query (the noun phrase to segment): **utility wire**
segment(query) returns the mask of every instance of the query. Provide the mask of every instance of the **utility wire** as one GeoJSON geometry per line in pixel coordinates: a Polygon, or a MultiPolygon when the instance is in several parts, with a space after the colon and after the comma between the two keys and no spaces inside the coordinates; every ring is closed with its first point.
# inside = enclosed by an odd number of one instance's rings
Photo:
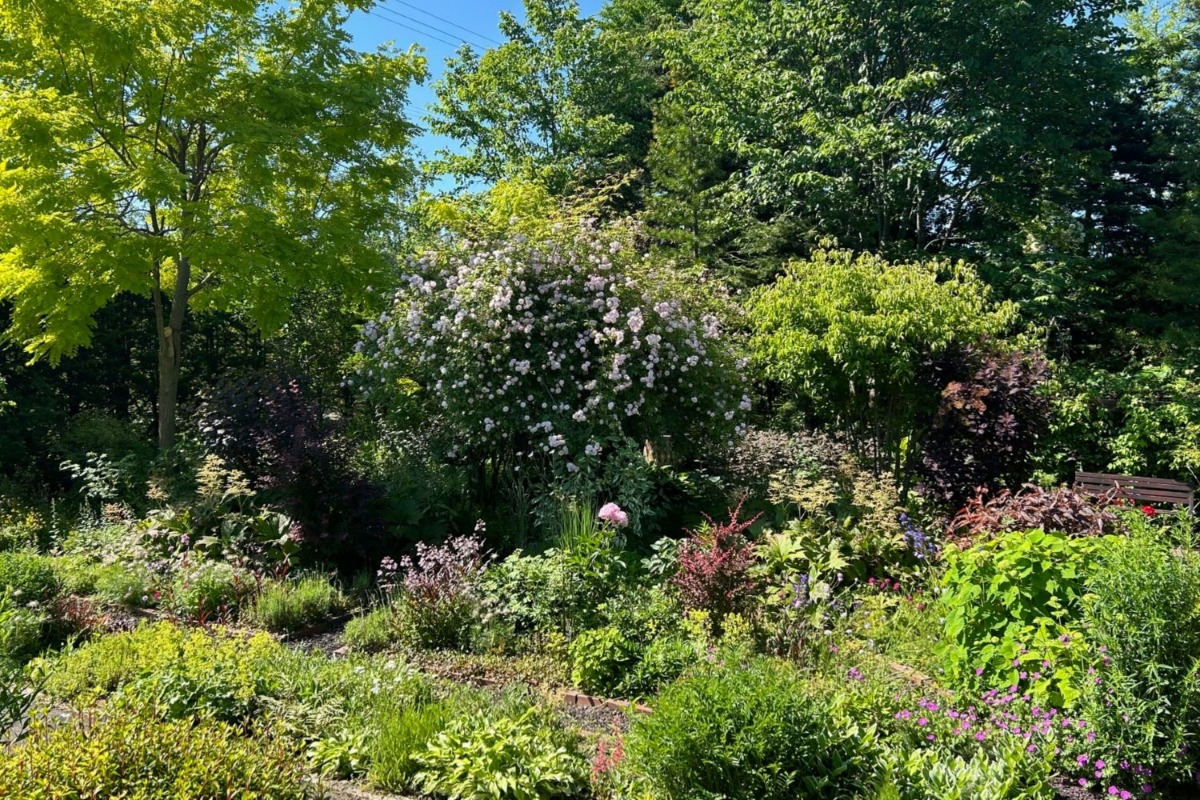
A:
{"type": "Polygon", "coordinates": [[[376,10],[363,9],[367,14],[396,26],[419,34],[423,37],[437,41],[452,47],[457,47],[463,42],[452,42],[411,26],[388,18],[378,14],[376,10]]]}
{"type": "Polygon", "coordinates": [[[380,14],[387,14],[386,19],[391,19],[397,24],[404,24],[394,19],[397,17],[405,19],[411,22],[440,34],[457,39],[461,42],[465,43],[480,50],[485,50],[489,48],[476,42],[457,35],[450,31],[444,30],[417,18],[403,13],[394,11],[376,6],[373,13],[380,14]]]}
{"type": "MultiPolygon", "coordinates": [[[[479,39],[498,45],[504,44],[503,43],[489,36],[477,32],[467,28],[453,21],[440,16],[406,0],[389,0],[408,7],[434,19],[458,29],[479,39]]],[[[388,0],[381,0],[380,4],[382,5],[390,1],[388,0]]]]}

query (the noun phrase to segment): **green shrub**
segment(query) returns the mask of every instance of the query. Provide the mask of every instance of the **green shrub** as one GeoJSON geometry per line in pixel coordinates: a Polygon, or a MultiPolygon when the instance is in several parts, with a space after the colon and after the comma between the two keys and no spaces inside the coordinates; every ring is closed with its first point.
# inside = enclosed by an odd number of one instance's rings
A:
{"type": "Polygon", "coordinates": [[[252,574],[245,570],[237,568],[225,562],[202,559],[183,567],[171,580],[170,603],[172,610],[181,615],[198,619],[206,619],[223,612],[227,614],[238,607],[255,589],[255,580],[252,574]]]}
{"type": "Polygon", "coordinates": [[[59,593],[62,587],[55,569],[54,558],[24,551],[0,552],[0,590],[6,589],[11,591],[14,601],[24,604],[31,602],[44,603],[54,599],[59,593]]]}
{"type": "Polygon", "coordinates": [[[575,741],[564,743],[561,731],[535,707],[518,716],[459,716],[430,741],[425,751],[416,755],[421,769],[414,780],[425,792],[468,800],[537,800],[575,795],[585,786],[588,766],[575,741]]]}
{"type": "Polygon", "coordinates": [[[106,695],[135,680],[181,671],[201,683],[208,674],[218,674],[236,682],[238,696],[247,699],[262,691],[268,666],[287,653],[285,648],[266,634],[247,636],[199,629],[188,630],[170,623],[144,624],[133,631],[112,634],[96,639],[51,660],[46,689],[53,697],[73,699],[95,694],[106,695]]]}
{"type": "Polygon", "coordinates": [[[107,711],[93,724],[71,724],[54,728],[38,726],[23,745],[0,755],[0,798],[104,798],[127,797],[142,800],[176,800],[180,798],[269,798],[277,800],[306,797],[304,778],[294,753],[279,742],[259,737],[244,737],[233,727],[203,718],[165,722],[148,711],[121,709],[107,711]]]}
{"type": "Polygon", "coordinates": [[[90,595],[95,592],[96,582],[102,566],[86,556],[68,555],[54,557],[54,568],[60,582],[64,594],[90,595]]]}
{"type": "Polygon", "coordinates": [[[1056,404],[1051,436],[1046,440],[1047,465],[1065,480],[1077,464],[1110,472],[1188,479],[1200,470],[1200,385],[1194,360],[1180,359],[1178,363],[1154,362],[1133,365],[1120,372],[1106,372],[1091,364],[1063,372],[1055,392],[1056,404]]]}
{"type": "Polygon", "coordinates": [[[297,580],[272,582],[265,585],[255,599],[249,615],[253,622],[271,631],[295,631],[336,616],[346,607],[346,600],[340,590],[321,576],[304,576],[297,580]]]}
{"type": "MultiPolygon", "coordinates": [[[[927,601],[920,595],[910,595],[893,589],[894,584],[879,582],[855,593],[851,602],[855,613],[834,620],[836,646],[845,654],[865,648],[928,675],[936,674],[940,666],[936,644],[942,639],[944,627],[939,606],[931,600],[927,601]]],[[[821,648],[814,656],[825,654],[821,648]]]]}
{"type": "Polygon", "coordinates": [[[597,694],[614,695],[618,693],[624,673],[638,661],[640,654],[638,648],[632,643],[613,625],[602,628],[584,631],[577,636],[570,646],[572,669],[571,677],[574,684],[585,691],[597,694]]]}
{"type": "Polygon", "coordinates": [[[649,586],[633,584],[597,608],[598,615],[610,623],[606,627],[582,633],[571,645],[573,682],[582,688],[612,696],[639,696],[653,693],[662,685],[674,679],[695,661],[696,647],[683,636],[683,612],[678,599],[661,585],[649,586]]]}
{"type": "Polygon", "coordinates": [[[370,745],[368,779],[374,785],[393,793],[414,793],[420,789],[415,779],[421,767],[418,757],[436,735],[445,729],[454,711],[452,703],[435,702],[409,706],[388,705],[374,720],[375,735],[370,745]]]}
{"type": "Polygon", "coordinates": [[[618,538],[611,528],[584,524],[575,506],[567,506],[560,521],[559,547],[550,549],[539,555],[527,555],[518,550],[503,561],[489,568],[484,577],[483,590],[486,604],[492,613],[512,626],[517,633],[555,631],[571,637],[584,629],[598,625],[604,618],[598,607],[621,593],[625,585],[631,559],[619,546],[618,538]]]}
{"type": "Polygon", "coordinates": [[[343,637],[345,642],[353,648],[365,652],[378,652],[386,649],[398,640],[399,634],[394,611],[390,606],[383,606],[348,621],[345,627],[343,637]]]}
{"type": "Polygon", "coordinates": [[[1190,783],[1200,763],[1196,734],[1200,729],[1200,557],[1195,552],[1174,550],[1154,536],[1137,536],[1110,542],[1089,582],[1090,593],[1085,602],[1085,619],[1096,672],[1082,677],[1081,715],[1088,719],[1097,738],[1090,746],[1101,752],[1120,753],[1123,760],[1151,769],[1156,781],[1190,783]]]}
{"type": "Polygon", "coordinates": [[[692,643],[679,637],[667,637],[652,642],[642,654],[641,660],[622,679],[619,692],[622,696],[635,697],[653,694],[681,675],[697,661],[696,648],[692,643]]]}
{"type": "Polygon", "coordinates": [[[46,629],[46,616],[42,612],[15,601],[11,590],[0,588],[0,669],[12,668],[35,656],[43,647],[46,629]]]}
{"type": "Polygon", "coordinates": [[[759,658],[746,663],[720,661],[668,687],[656,700],[654,714],[635,718],[625,746],[631,769],[653,796],[681,800],[721,797],[730,800],[781,800],[854,797],[863,787],[871,769],[857,727],[836,717],[827,696],[806,687],[794,667],[784,662],[759,658]]]}
{"type": "Polygon", "coordinates": [[[136,535],[129,525],[121,524],[107,524],[109,525],[88,526],[70,531],[60,544],[60,551],[66,555],[86,557],[94,561],[107,560],[121,560],[131,557],[135,554],[136,535]]]}
{"type": "Polygon", "coordinates": [[[597,609],[601,616],[607,623],[616,627],[628,639],[648,646],[658,640],[681,632],[684,613],[677,595],[662,584],[647,585],[633,584],[603,602],[597,609]]]}
{"type": "Polygon", "coordinates": [[[94,593],[97,598],[106,603],[137,608],[152,606],[157,602],[157,591],[155,587],[155,578],[148,568],[139,563],[111,563],[98,568],[94,576],[94,593]]]}
{"type": "Polygon", "coordinates": [[[901,441],[914,433],[920,417],[936,408],[937,392],[922,384],[919,373],[921,363],[953,346],[1001,333],[1016,319],[1015,305],[992,303],[987,285],[965,263],[890,263],[878,256],[841,251],[816,251],[809,261],[791,264],[773,285],[757,289],[746,309],[752,330],[749,350],[767,378],[785,386],[811,421],[839,425],[859,437],[875,439],[876,450],[888,465],[901,457],[901,441]]]}
{"type": "Polygon", "coordinates": [[[42,540],[46,527],[43,517],[37,511],[5,498],[0,498],[0,552],[36,548],[42,540]]]}
{"type": "Polygon", "coordinates": [[[1034,530],[1012,532],[966,550],[948,550],[939,606],[945,617],[944,639],[938,650],[950,685],[974,692],[982,686],[1005,687],[1021,683],[1042,703],[1062,707],[1069,704],[1078,694],[1074,679],[1079,663],[1079,629],[1086,583],[1096,565],[1099,551],[1113,537],[1077,538],[1034,530]]]}

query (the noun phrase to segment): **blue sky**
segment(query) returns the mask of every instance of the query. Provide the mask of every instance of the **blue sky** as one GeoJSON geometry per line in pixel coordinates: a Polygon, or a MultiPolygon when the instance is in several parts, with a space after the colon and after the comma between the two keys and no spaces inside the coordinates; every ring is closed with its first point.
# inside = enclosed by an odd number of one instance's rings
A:
{"type": "MultiPolygon", "coordinates": [[[[523,19],[522,0],[380,0],[370,13],[355,12],[346,25],[357,48],[372,51],[382,44],[390,42],[403,50],[412,44],[421,45],[428,60],[430,77],[424,85],[413,87],[410,93],[411,111],[410,118],[422,124],[427,105],[433,100],[432,84],[443,72],[445,59],[453,55],[461,43],[465,42],[479,49],[493,46],[504,39],[498,28],[500,11],[508,10],[523,19]]],[[[452,144],[446,140],[426,133],[417,142],[418,149],[427,156],[452,144]]],[[[601,0],[579,0],[583,14],[593,14],[600,8],[601,0]]]]}

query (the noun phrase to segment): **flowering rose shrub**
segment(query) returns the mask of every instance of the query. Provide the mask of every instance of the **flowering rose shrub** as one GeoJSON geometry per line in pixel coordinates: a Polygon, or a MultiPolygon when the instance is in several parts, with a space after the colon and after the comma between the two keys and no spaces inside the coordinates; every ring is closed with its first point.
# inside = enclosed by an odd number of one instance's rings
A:
{"type": "Polygon", "coordinates": [[[464,242],[411,261],[390,310],[364,327],[358,383],[379,404],[407,402],[415,379],[446,437],[446,454],[512,459],[564,476],[597,470],[607,452],[626,441],[673,434],[676,442],[697,449],[731,437],[749,403],[719,318],[715,294],[704,290],[700,276],[659,268],[635,250],[631,228],[615,227],[602,230],[585,225],[533,241],[519,235],[500,242],[464,242]]]}

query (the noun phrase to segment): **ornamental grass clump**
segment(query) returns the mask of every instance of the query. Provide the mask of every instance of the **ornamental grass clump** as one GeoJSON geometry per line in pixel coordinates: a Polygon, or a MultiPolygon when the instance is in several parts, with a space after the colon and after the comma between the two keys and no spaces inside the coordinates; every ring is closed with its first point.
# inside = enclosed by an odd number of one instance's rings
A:
{"type": "Polygon", "coordinates": [[[628,443],[666,435],[694,450],[729,440],[750,402],[720,316],[729,305],[700,274],[660,265],[637,251],[635,231],[623,225],[603,229],[586,222],[578,227],[557,226],[552,233],[532,240],[520,235],[492,242],[464,242],[411,260],[389,310],[363,328],[359,374],[353,379],[377,404],[411,408],[414,380],[429,404],[429,417],[440,421],[446,454],[532,471],[544,469],[557,478],[600,471],[604,457],[628,443]]]}
{"type": "Polygon", "coordinates": [[[294,631],[330,619],[343,611],[348,603],[341,591],[321,575],[309,575],[293,580],[270,582],[261,589],[250,610],[250,618],[257,624],[271,631],[294,631]]]}

